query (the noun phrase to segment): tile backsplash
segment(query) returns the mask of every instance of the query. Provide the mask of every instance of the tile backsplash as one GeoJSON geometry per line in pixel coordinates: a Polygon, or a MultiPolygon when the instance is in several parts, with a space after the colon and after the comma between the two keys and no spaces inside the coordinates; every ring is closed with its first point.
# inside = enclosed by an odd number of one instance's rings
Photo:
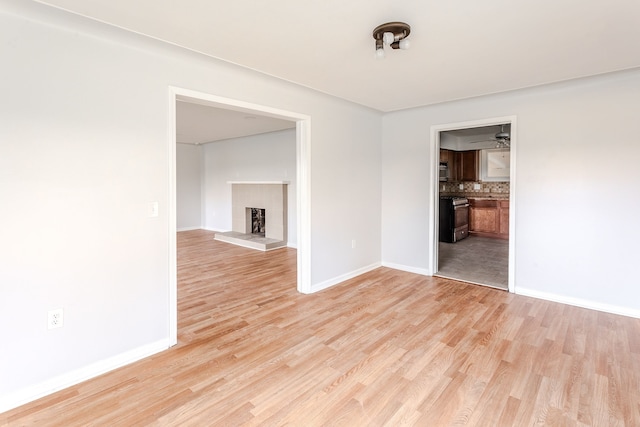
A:
{"type": "Polygon", "coordinates": [[[510,191],[510,182],[445,182],[440,182],[440,189],[442,193],[477,193],[481,194],[484,193],[501,194],[508,195],[510,191]],[[474,189],[474,185],[479,185],[480,189],[474,189]],[[461,183],[463,185],[463,189],[459,189],[461,183]]]}

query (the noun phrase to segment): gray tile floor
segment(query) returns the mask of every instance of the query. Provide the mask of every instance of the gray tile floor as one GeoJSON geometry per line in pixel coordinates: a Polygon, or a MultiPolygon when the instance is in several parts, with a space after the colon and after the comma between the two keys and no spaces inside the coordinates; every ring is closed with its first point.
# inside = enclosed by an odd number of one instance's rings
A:
{"type": "Polygon", "coordinates": [[[504,289],[508,289],[508,240],[496,239],[471,235],[457,243],[449,243],[439,242],[438,265],[438,276],[504,289]]]}

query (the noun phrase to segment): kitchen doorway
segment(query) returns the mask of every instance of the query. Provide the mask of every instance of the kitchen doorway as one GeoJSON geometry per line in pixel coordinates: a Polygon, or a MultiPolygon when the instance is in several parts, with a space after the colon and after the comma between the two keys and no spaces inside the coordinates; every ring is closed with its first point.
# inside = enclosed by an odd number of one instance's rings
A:
{"type": "Polygon", "coordinates": [[[516,116],[509,116],[483,120],[432,126],[431,135],[435,184],[432,195],[433,237],[431,241],[432,256],[431,263],[433,275],[506,290],[514,293],[515,203],[515,176],[516,116]]]}

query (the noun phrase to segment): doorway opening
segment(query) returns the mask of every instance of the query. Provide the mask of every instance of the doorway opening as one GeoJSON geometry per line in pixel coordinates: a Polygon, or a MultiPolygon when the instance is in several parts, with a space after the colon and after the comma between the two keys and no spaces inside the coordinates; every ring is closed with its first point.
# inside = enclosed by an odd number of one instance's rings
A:
{"type": "Polygon", "coordinates": [[[297,209],[296,213],[297,243],[297,290],[302,293],[311,293],[310,252],[310,181],[309,177],[310,163],[310,117],[306,115],[257,104],[246,102],[181,88],[170,87],[168,101],[168,153],[170,170],[169,183],[169,249],[169,325],[171,345],[175,345],[177,341],[177,259],[176,242],[177,238],[176,211],[176,136],[177,121],[176,106],[177,101],[181,101],[254,115],[268,117],[295,122],[296,134],[296,198],[297,209]]]}
{"type": "Polygon", "coordinates": [[[515,204],[515,178],[516,116],[508,116],[475,121],[432,126],[431,131],[434,177],[432,223],[431,255],[430,266],[433,275],[489,286],[514,292],[515,204]]]}

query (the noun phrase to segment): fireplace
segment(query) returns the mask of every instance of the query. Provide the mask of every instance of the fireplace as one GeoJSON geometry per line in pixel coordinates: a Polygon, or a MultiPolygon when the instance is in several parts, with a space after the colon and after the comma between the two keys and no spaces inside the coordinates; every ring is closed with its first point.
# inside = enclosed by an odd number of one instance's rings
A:
{"type": "Polygon", "coordinates": [[[244,182],[231,181],[231,185],[232,231],[216,233],[216,239],[243,246],[263,250],[268,250],[287,246],[287,219],[288,203],[287,198],[288,182],[280,181],[244,182]]]}

